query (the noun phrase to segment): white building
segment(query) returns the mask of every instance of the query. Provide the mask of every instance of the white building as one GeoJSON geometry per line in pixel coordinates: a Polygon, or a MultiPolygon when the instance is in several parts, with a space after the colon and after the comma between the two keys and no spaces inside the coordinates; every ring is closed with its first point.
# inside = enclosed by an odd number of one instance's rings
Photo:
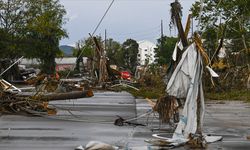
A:
{"type": "Polygon", "coordinates": [[[155,59],[155,51],[156,45],[153,43],[149,41],[145,40],[141,41],[138,42],[139,46],[139,50],[138,55],[137,54],[138,60],[140,65],[145,65],[148,60],[149,65],[150,64],[154,63],[155,59]]]}

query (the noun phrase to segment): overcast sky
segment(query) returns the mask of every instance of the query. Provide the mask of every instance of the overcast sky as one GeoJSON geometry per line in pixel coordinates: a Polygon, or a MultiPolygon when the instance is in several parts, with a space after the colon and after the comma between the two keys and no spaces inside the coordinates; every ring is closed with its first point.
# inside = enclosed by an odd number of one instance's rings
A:
{"type": "MultiPolygon", "coordinates": [[[[107,32],[107,37],[118,41],[122,43],[128,38],[132,38],[138,41],[143,40],[147,40],[151,41],[155,43],[156,39],[160,37],[160,23],[163,19],[164,29],[164,34],[169,36],[170,35],[175,36],[177,31],[173,30],[170,34],[169,28],[170,16],[170,3],[175,0],[115,0],[111,8],[96,33],[96,34],[104,37],[104,32],[106,28],[107,32]]],[[[68,18],[68,20],[64,27],[68,32],[69,38],[61,40],[60,45],[74,45],[79,39],[87,38],[89,33],[92,33],[112,0],[60,0],[61,3],[65,8],[67,12],[66,18],[68,18]]],[[[185,24],[190,7],[195,0],[180,0],[183,7],[183,20],[185,24]]]]}

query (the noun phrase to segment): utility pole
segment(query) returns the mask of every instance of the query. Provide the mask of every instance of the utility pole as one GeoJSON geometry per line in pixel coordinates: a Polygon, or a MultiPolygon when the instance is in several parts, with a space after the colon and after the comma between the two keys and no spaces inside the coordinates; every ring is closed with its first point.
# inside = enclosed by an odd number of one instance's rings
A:
{"type": "Polygon", "coordinates": [[[162,39],[164,35],[163,34],[163,20],[161,20],[161,37],[162,39]]]}
{"type": "Polygon", "coordinates": [[[178,1],[174,1],[176,2],[171,3],[171,7],[173,11],[173,16],[174,14],[175,21],[178,31],[181,41],[183,45],[183,47],[187,47],[188,46],[188,42],[186,37],[185,34],[182,24],[180,15],[179,13],[181,12],[177,11],[180,9],[178,9],[179,5],[178,7],[179,4],[178,1]]]}
{"type": "Polygon", "coordinates": [[[163,51],[163,35],[164,37],[163,32],[163,21],[161,19],[161,51],[163,51]]]}
{"type": "Polygon", "coordinates": [[[107,30],[105,28],[105,35],[104,48],[105,52],[107,49],[107,30]]]}

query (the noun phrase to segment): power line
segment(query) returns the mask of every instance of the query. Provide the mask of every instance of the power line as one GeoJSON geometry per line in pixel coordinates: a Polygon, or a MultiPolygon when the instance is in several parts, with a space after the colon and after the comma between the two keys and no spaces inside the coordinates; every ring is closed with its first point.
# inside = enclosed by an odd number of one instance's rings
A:
{"type": "MultiPolygon", "coordinates": [[[[109,6],[107,10],[105,12],[98,24],[95,29],[91,35],[92,36],[93,36],[99,27],[106,15],[113,4],[114,2],[114,0],[112,0],[112,1],[109,6]]],[[[79,60],[82,55],[83,53],[83,49],[77,58],[76,60],[77,62],[78,58],[79,60]]],[[[66,77],[67,79],[68,77],[69,76],[71,71],[69,71],[66,77]]],[[[60,85],[64,82],[62,82],[58,85],[60,85]]],[[[74,67],[76,65],[75,63],[74,67]]]]}
{"type": "Polygon", "coordinates": [[[113,4],[114,2],[114,0],[112,0],[112,1],[109,6],[107,10],[105,12],[103,16],[96,27],[92,34],[92,36],[93,36],[99,27],[106,15],[113,4]]]}

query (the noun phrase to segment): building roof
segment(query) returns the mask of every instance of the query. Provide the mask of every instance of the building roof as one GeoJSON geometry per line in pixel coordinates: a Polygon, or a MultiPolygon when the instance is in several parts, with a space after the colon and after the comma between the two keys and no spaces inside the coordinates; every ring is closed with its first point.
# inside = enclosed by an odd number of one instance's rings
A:
{"type": "MultiPolygon", "coordinates": [[[[62,58],[56,58],[55,60],[56,64],[75,64],[76,62],[76,57],[64,57],[62,58]]],[[[31,65],[29,64],[38,65],[40,63],[37,59],[22,59],[20,63],[20,64],[25,65],[31,65]]],[[[83,57],[83,62],[85,63],[87,62],[87,58],[85,57],[83,57]]]]}

